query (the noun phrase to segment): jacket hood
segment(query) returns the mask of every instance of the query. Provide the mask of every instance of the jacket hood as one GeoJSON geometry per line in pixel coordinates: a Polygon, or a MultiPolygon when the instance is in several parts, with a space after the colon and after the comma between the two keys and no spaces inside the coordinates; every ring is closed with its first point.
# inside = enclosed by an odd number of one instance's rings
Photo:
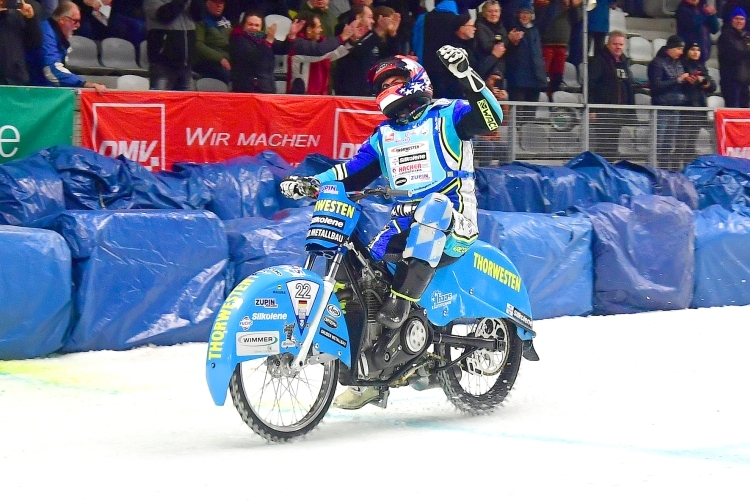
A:
{"type": "Polygon", "coordinates": [[[443,0],[436,6],[434,10],[441,12],[450,12],[458,15],[458,10],[457,3],[453,0],[443,0]]]}

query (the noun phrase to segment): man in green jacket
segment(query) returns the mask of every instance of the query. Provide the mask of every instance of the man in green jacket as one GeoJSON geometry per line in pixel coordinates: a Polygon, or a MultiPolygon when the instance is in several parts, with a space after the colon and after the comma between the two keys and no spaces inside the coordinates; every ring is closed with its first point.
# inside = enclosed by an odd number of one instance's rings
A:
{"type": "Polygon", "coordinates": [[[203,19],[196,24],[196,46],[197,60],[193,69],[203,77],[215,78],[229,84],[231,80],[230,75],[231,65],[229,59],[229,38],[232,28],[231,23],[223,14],[225,7],[225,0],[206,0],[206,14],[203,19]]]}

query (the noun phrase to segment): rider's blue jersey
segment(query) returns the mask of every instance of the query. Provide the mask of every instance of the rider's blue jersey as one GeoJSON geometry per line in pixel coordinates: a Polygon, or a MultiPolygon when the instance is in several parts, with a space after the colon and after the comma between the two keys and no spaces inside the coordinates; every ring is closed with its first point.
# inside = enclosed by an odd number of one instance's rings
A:
{"type": "Polygon", "coordinates": [[[476,202],[472,142],[459,137],[457,126],[462,117],[473,110],[467,100],[452,100],[440,99],[430,104],[419,118],[404,125],[400,125],[391,120],[381,123],[370,138],[363,143],[353,158],[316,176],[320,181],[341,180],[352,176],[377,163],[383,176],[388,182],[391,188],[412,191],[412,196],[397,198],[397,202],[418,201],[431,192],[440,192],[448,196],[456,210],[464,214],[476,224],[477,200],[476,202]]]}

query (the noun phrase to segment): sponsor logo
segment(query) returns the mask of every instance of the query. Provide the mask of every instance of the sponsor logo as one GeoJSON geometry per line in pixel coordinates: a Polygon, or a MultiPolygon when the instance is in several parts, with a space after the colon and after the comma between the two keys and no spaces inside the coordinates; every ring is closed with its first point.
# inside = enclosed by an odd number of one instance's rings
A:
{"type": "Polygon", "coordinates": [[[285,313],[270,313],[256,312],[252,314],[252,321],[265,320],[286,320],[289,314],[285,313]]]}
{"type": "Polygon", "coordinates": [[[336,185],[326,184],[327,185],[323,185],[320,189],[320,193],[333,194],[338,194],[338,189],[336,185]]]}
{"type": "Polygon", "coordinates": [[[275,298],[256,298],[255,301],[255,307],[272,308],[276,308],[278,307],[277,302],[275,298]]]}
{"type": "Polygon", "coordinates": [[[489,104],[485,99],[481,99],[478,103],[483,118],[488,128],[488,130],[492,131],[496,130],[499,126],[494,117],[491,111],[491,108],[489,104]]]}
{"type": "Polygon", "coordinates": [[[283,273],[277,269],[272,268],[270,271],[277,276],[281,277],[282,275],[283,277],[283,273]]]}
{"type": "Polygon", "coordinates": [[[350,219],[354,217],[355,208],[354,205],[335,200],[319,200],[315,203],[314,210],[315,212],[323,211],[338,214],[350,219]]]}
{"type": "Polygon", "coordinates": [[[406,163],[411,163],[417,161],[425,161],[427,158],[427,154],[424,152],[400,157],[399,156],[398,161],[399,165],[406,163]]]}
{"type": "Polygon", "coordinates": [[[341,316],[341,312],[339,308],[332,304],[329,304],[326,308],[327,313],[333,317],[338,318],[341,316]]]}
{"type": "Polygon", "coordinates": [[[341,229],[344,227],[345,223],[343,220],[328,216],[317,215],[312,217],[311,221],[311,225],[316,224],[326,225],[335,227],[341,229]]]}
{"type": "Polygon", "coordinates": [[[320,228],[310,228],[307,234],[307,238],[311,238],[320,239],[340,244],[344,242],[345,238],[343,234],[336,232],[332,230],[320,228]]]}
{"type": "Polygon", "coordinates": [[[338,328],[338,324],[335,320],[328,316],[325,316],[323,319],[324,323],[331,328],[335,328],[334,329],[338,328]]]}
{"type": "Polygon", "coordinates": [[[400,177],[395,180],[395,185],[397,186],[401,186],[407,183],[408,182],[407,178],[403,177],[400,177]]]}
{"type": "Polygon", "coordinates": [[[523,325],[527,327],[530,331],[533,327],[533,322],[531,318],[527,315],[521,311],[517,309],[512,305],[508,303],[506,306],[506,314],[511,317],[519,321],[523,325]]]}
{"type": "Polygon", "coordinates": [[[93,149],[102,155],[115,158],[122,155],[129,159],[140,163],[150,170],[160,170],[165,167],[166,145],[166,114],[164,104],[133,104],[95,103],[92,110],[93,114],[93,149]]]}
{"type": "Polygon", "coordinates": [[[240,327],[245,331],[246,331],[252,326],[253,322],[250,318],[249,316],[244,316],[239,323],[240,327]]]}
{"type": "Polygon", "coordinates": [[[434,291],[431,297],[432,304],[432,308],[435,309],[449,306],[453,301],[454,297],[454,293],[443,293],[439,291],[434,291]]]}
{"type": "Polygon", "coordinates": [[[521,285],[521,278],[516,274],[493,262],[477,253],[475,253],[474,256],[473,267],[478,270],[484,273],[517,292],[520,291],[521,285]]]}
{"type": "Polygon", "coordinates": [[[347,341],[338,336],[331,332],[321,327],[320,331],[320,335],[343,347],[346,347],[347,341]]]}
{"type": "Polygon", "coordinates": [[[293,335],[294,327],[294,322],[289,324],[285,324],[284,327],[285,340],[281,343],[282,347],[286,348],[295,347],[297,344],[297,342],[293,335]]]}
{"type": "Polygon", "coordinates": [[[20,150],[15,145],[21,142],[21,135],[18,129],[12,125],[3,125],[0,129],[0,157],[5,158],[11,158],[20,150]],[[5,143],[14,145],[10,148],[13,148],[6,151],[5,143]],[[4,133],[8,130],[9,134],[4,133]]]}
{"type": "Polygon", "coordinates": [[[279,343],[280,337],[278,332],[274,331],[266,331],[264,332],[244,333],[238,332],[236,338],[236,349],[237,355],[242,356],[265,354],[279,354],[279,343]]]}

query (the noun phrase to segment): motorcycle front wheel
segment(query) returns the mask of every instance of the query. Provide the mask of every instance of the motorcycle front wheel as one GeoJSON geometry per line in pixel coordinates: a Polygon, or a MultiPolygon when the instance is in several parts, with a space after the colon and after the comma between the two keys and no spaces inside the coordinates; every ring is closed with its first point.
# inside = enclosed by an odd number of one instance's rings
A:
{"type": "Polygon", "coordinates": [[[493,350],[464,348],[439,344],[436,352],[449,363],[458,359],[468,352],[470,353],[454,365],[438,372],[437,379],[449,401],[460,411],[473,414],[490,412],[502,403],[512,388],[520,367],[523,345],[517,334],[515,325],[503,319],[491,318],[481,318],[472,323],[451,326],[448,332],[457,335],[498,339],[499,350],[493,350]]]}
{"type": "Polygon", "coordinates": [[[339,367],[339,361],[335,360],[307,366],[298,372],[289,368],[293,357],[289,353],[260,359],[246,361],[237,365],[230,381],[230,392],[235,406],[243,420],[252,430],[268,441],[283,442],[307,434],[319,424],[330,406],[337,386],[339,367]]]}

